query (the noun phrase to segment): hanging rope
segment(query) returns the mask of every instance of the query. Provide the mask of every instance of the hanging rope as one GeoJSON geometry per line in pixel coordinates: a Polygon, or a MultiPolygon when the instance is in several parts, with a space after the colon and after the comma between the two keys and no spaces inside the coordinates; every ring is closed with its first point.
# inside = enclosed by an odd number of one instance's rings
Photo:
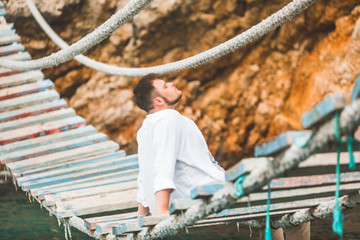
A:
{"type": "MultiPolygon", "coordinates": [[[[335,132],[333,118],[318,128],[307,145],[300,149],[295,143],[281,155],[273,159],[268,159],[267,163],[253,170],[250,174],[246,176],[242,183],[243,196],[260,189],[263,186],[268,183],[274,178],[295,167],[302,161],[306,160],[310,155],[317,152],[330,143],[336,142],[335,132]]],[[[154,239],[161,238],[176,234],[182,229],[193,224],[197,221],[204,218],[210,214],[228,208],[236,202],[237,198],[235,195],[233,186],[227,185],[221,190],[215,193],[211,199],[207,200],[203,200],[189,208],[183,215],[173,215],[158,224],[147,234],[139,234],[136,239],[154,239]]],[[[339,116],[338,129],[340,135],[349,135],[353,133],[360,124],[360,100],[357,100],[346,106],[339,116]]]]}
{"type": "Polygon", "coordinates": [[[153,0],[131,0],[128,4],[100,26],[92,32],[87,35],[86,36],[70,46],[48,56],[40,59],[28,61],[14,61],[2,59],[0,61],[0,66],[5,68],[14,69],[22,71],[27,71],[51,67],[56,66],[71,59],[94,46],[103,40],[123,24],[128,21],[149,3],[153,0]]]}
{"type": "MultiPolygon", "coordinates": [[[[178,61],[153,67],[141,68],[130,68],[118,67],[98,62],[88,58],[80,57],[79,61],[92,68],[110,74],[128,76],[130,77],[143,76],[149,73],[157,73],[162,75],[180,71],[187,69],[196,67],[212,60],[233,52],[237,49],[263,36],[269,32],[280,26],[300,13],[317,1],[315,0],[295,0],[290,3],[258,24],[252,27],[246,31],[227,41],[209,50],[185,59],[178,61]]],[[[137,1],[133,0],[127,5],[97,29],[69,47],[64,46],[66,43],[59,38],[62,42],[60,47],[66,47],[62,50],[49,56],[36,60],[22,62],[6,60],[0,60],[0,66],[3,67],[17,70],[26,71],[56,66],[71,59],[77,55],[87,50],[106,37],[132,16],[142,9],[150,0],[137,1]],[[116,20],[123,12],[128,14],[120,20],[116,20]],[[110,21],[115,26],[111,26],[108,22],[110,21]]]]}

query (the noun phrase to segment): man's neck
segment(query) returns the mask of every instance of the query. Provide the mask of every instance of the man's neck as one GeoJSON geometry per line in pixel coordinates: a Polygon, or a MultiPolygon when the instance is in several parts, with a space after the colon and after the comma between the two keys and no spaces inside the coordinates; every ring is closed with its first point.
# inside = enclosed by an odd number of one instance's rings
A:
{"type": "Polygon", "coordinates": [[[169,109],[173,109],[173,110],[175,109],[175,105],[168,105],[164,106],[157,106],[153,109],[148,112],[148,114],[152,114],[163,110],[169,109]]]}

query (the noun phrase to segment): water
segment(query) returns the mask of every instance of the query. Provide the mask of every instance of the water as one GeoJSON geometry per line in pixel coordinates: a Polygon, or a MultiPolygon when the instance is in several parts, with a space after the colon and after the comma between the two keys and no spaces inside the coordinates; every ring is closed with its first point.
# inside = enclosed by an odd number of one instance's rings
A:
{"type": "MultiPolygon", "coordinates": [[[[49,217],[47,210],[40,210],[39,203],[30,203],[25,194],[21,191],[16,192],[13,185],[9,183],[3,184],[0,183],[0,240],[6,240],[14,239],[23,240],[50,240],[65,239],[63,227],[59,227],[55,217],[49,217]]],[[[208,227],[196,228],[189,228],[189,233],[183,231],[175,237],[169,238],[175,240],[184,240],[193,239],[210,240],[225,239],[229,240],[236,239],[258,239],[258,231],[252,228],[252,237],[250,237],[250,230],[247,226],[241,225],[238,233],[236,223],[226,225],[217,225],[208,227]]],[[[344,239],[349,240],[360,239],[360,206],[355,209],[347,210],[344,215],[344,239]]],[[[314,221],[311,225],[311,240],[331,240],[340,239],[331,231],[332,218],[330,217],[324,220],[314,221]]],[[[72,228],[73,239],[90,239],[86,235],[72,228]]]]}

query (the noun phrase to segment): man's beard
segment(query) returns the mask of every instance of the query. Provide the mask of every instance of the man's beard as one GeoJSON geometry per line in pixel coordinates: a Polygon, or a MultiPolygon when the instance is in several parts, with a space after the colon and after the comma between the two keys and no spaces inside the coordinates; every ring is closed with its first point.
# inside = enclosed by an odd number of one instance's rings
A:
{"type": "Polygon", "coordinates": [[[175,100],[171,101],[165,97],[163,96],[162,96],[164,100],[167,104],[167,105],[172,106],[170,105],[174,105],[178,103],[182,97],[182,93],[180,93],[180,94],[175,100]]]}

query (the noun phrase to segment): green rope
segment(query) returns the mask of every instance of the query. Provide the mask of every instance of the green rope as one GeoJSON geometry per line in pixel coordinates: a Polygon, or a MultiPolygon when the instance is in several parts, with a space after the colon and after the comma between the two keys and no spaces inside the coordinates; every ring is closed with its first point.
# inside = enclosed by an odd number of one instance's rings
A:
{"type": "Polygon", "coordinates": [[[267,211],[266,218],[265,235],[265,240],[272,240],[271,230],[270,227],[270,205],[271,191],[270,184],[269,182],[267,186],[268,188],[268,192],[267,190],[268,195],[267,202],[267,211]]]}
{"type": "Polygon", "coordinates": [[[244,176],[240,176],[235,182],[234,185],[234,192],[237,197],[241,197],[243,194],[243,190],[242,183],[246,176],[247,175],[242,175],[244,176]]]}
{"type": "Polygon", "coordinates": [[[341,206],[339,200],[339,196],[340,176],[340,147],[338,144],[337,149],[337,155],[336,174],[336,181],[335,202],[335,206],[333,214],[333,222],[332,226],[333,232],[337,233],[342,239],[343,233],[343,218],[341,210],[341,206]]]}

